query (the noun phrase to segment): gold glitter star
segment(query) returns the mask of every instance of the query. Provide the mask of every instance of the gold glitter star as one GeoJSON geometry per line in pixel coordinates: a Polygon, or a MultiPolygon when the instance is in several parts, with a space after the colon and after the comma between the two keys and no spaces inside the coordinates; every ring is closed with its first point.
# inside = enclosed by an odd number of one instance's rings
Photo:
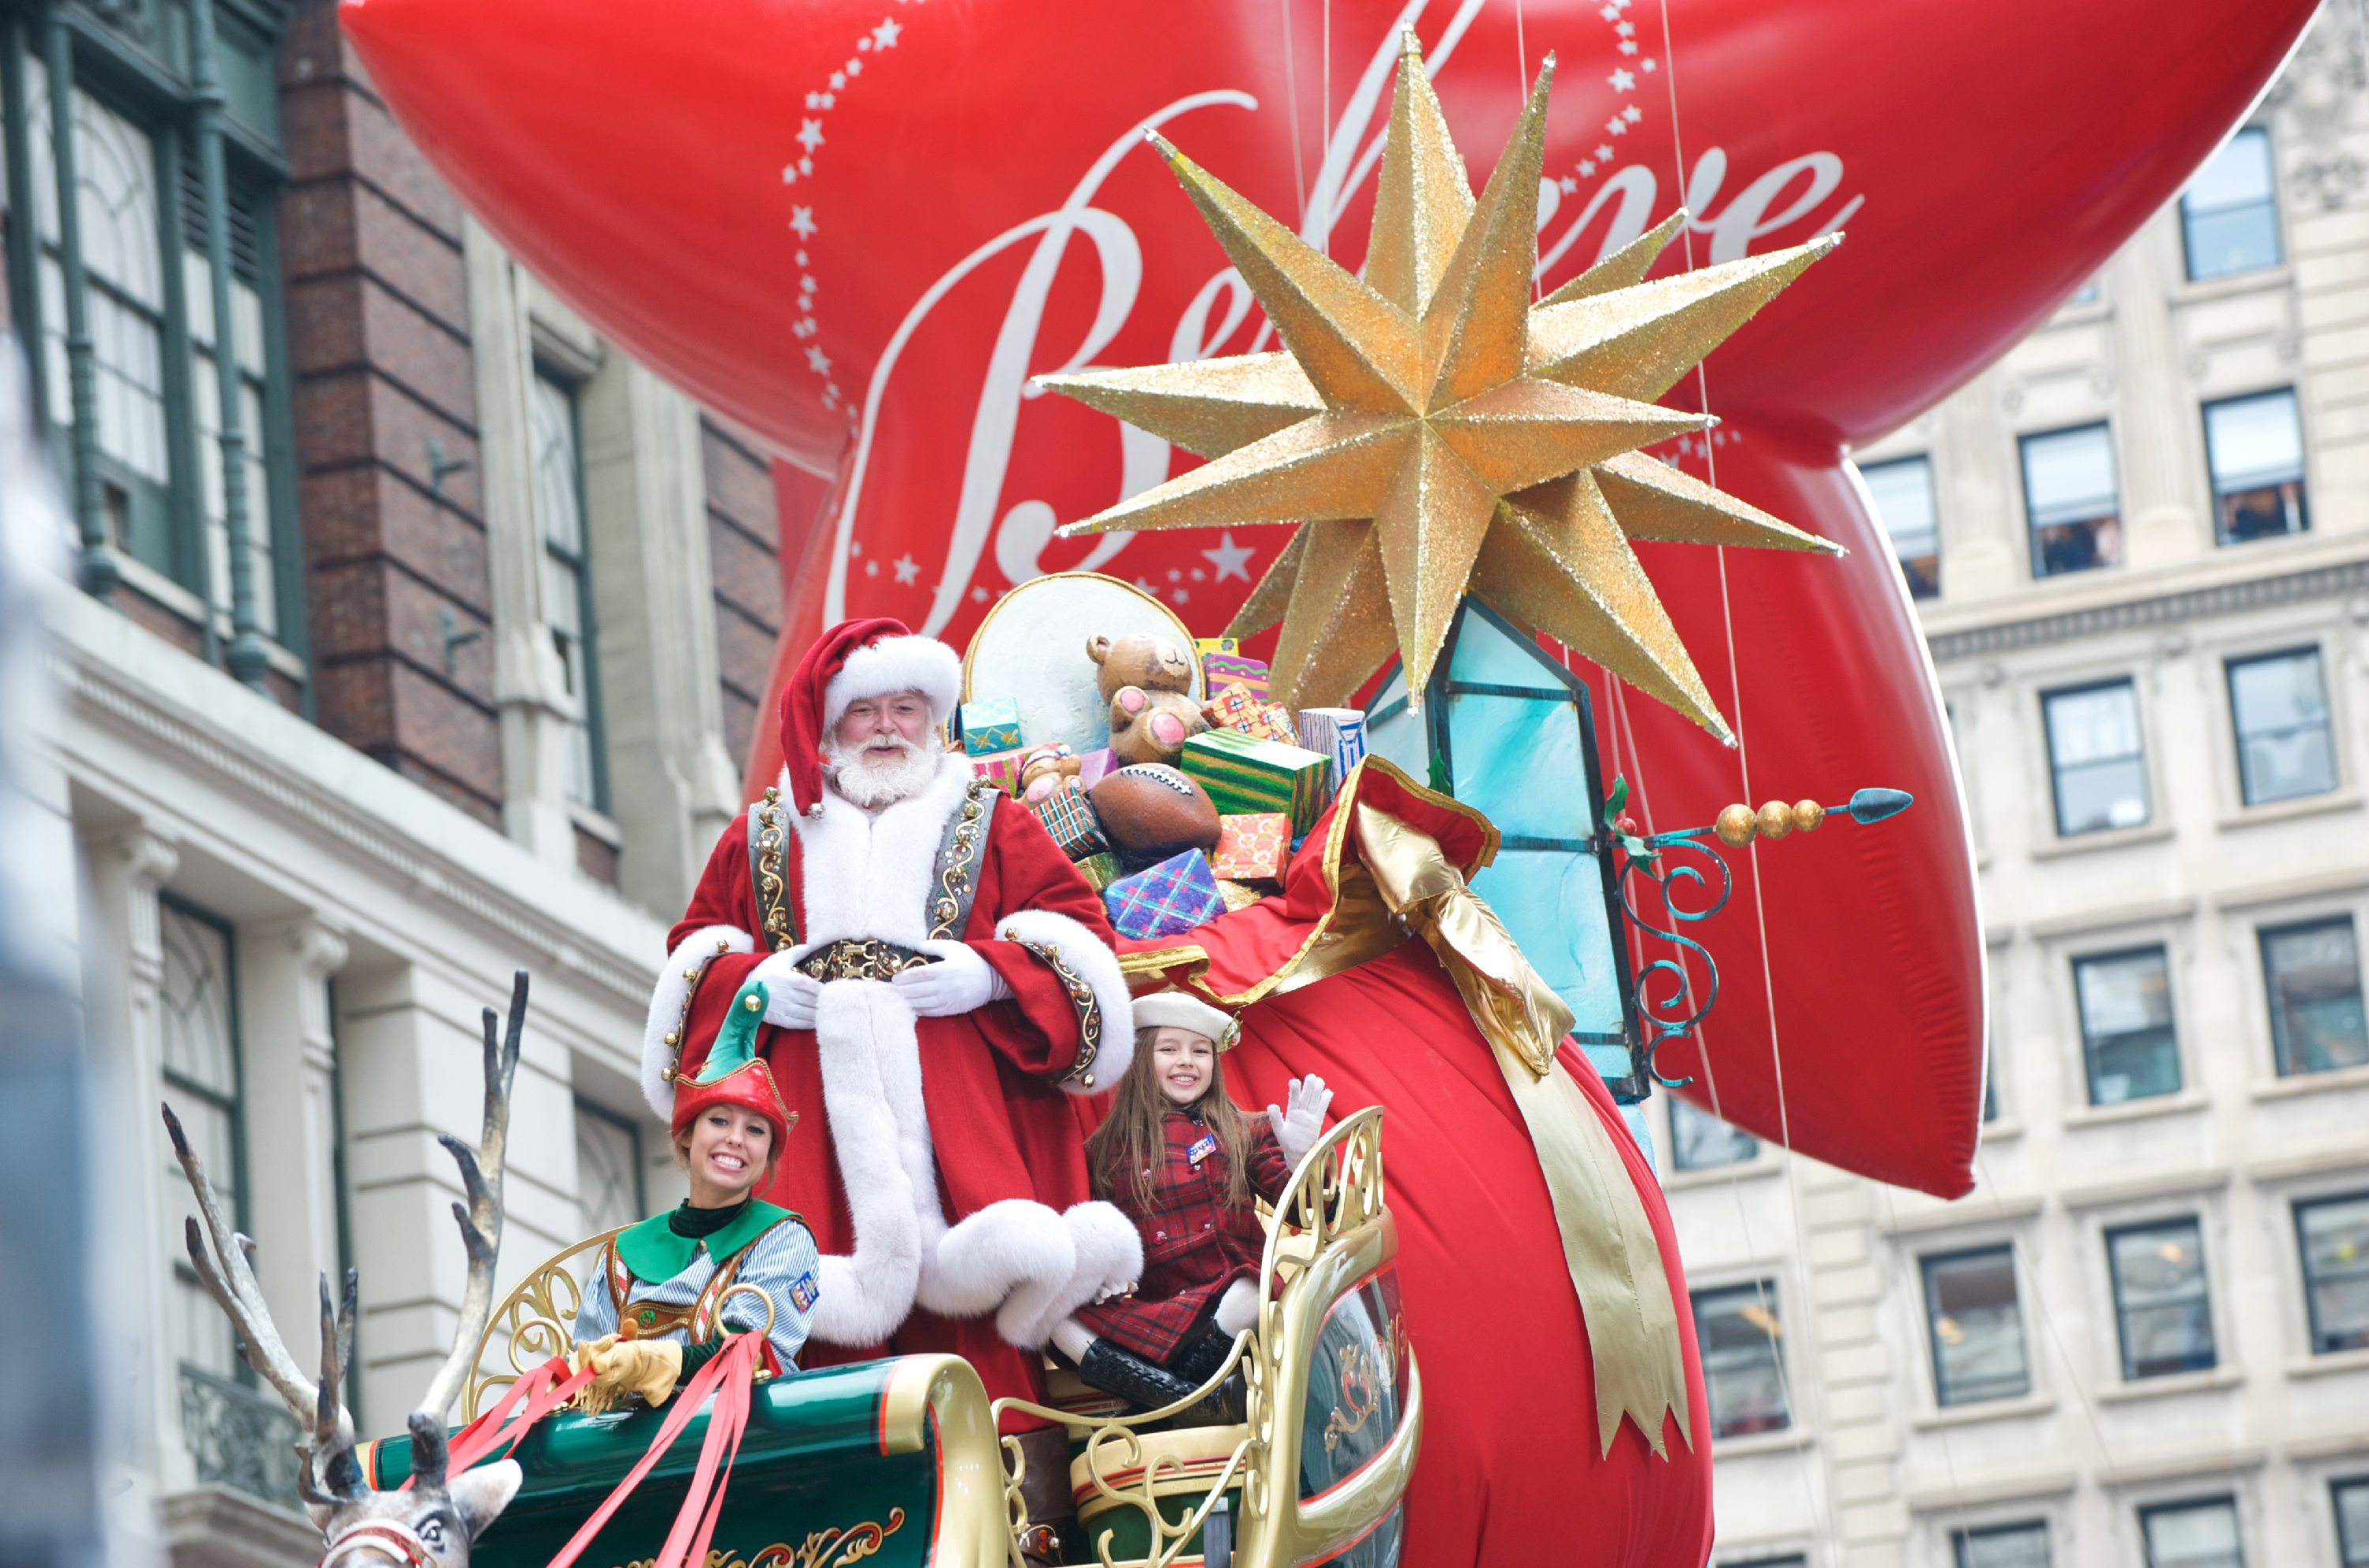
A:
{"type": "Polygon", "coordinates": [[[1642,283],[1683,212],[1534,305],[1537,204],[1551,56],[1478,203],[1409,30],[1404,36],[1362,281],[1154,135],[1152,139],[1273,324],[1287,351],[1040,378],[1039,382],[1208,459],[1202,466],[1062,530],[1062,533],[1287,522],[1300,525],[1228,628],[1242,636],[1282,621],[1271,690],[1291,705],[1335,705],[1397,652],[1418,703],[1459,602],[1468,590],[1524,628],[1547,634],[1726,739],[1731,737],[1629,544],[1631,538],[1841,552],[1636,450],[1710,423],[1653,402],[1840,237],[1642,283]]]}

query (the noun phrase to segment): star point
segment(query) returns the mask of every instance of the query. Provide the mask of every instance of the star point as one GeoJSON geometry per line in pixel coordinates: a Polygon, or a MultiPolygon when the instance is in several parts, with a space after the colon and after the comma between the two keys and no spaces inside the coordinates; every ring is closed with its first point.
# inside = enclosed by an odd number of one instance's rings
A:
{"type": "MultiPolygon", "coordinates": [[[[1296,524],[1227,630],[1245,636],[1280,623],[1271,690],[1288,704],[1341,704],[1396,652],[1413,693],[1425,689],[1463,598],[1471,593],[1521,626],[1550,635],[1724,739],[1729,733],[1629,544],[1631,538],[1816,551],[1835,547],[1647,457],[1642,450],[1706,429],[1705,418],[1653,401],[1822,253],[1818,244],[1645,283],[1642,277],[1685,215],[1677,214],[1534,304],[1532,289],[1550,61],[1477,201],[1411,35],[1402,43],[1363,278],[1354,276],[1153,133],[1150,135],[1269,319],[1285,351],[1041,377],[1036,384],[1073,397],[1207,459],[1202,465],[1059,531],[1062,533],[1223,527],[1219,547],[1202,551],[1218,581],[1251,575],[1231,527],[1296,524]]],[[[1606,124],[1614,136],[1642,118],[1633,107],[1606,124]]]]}

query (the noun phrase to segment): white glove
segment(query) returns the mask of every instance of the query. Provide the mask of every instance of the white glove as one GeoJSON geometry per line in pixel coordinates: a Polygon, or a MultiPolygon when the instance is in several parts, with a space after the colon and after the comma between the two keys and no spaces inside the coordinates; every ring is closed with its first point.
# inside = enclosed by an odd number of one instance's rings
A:
{"type": "Polygon", "coordinates": [[[1332,1095],[1321,1078],[1312,1073],[1288,1083],[1287,1093],[1287,1109],[1269,1104],[1266,1115],[1286,1160],[1295,1166],[1320,1139],[1332,1095]]]}
{"type": "Polygon", "coordinates": [[[815,1028],[819,983],[795,968],[789,952],[777,952],[763,958],[751,973],[752,978],[763,981],[768,989],[767,1022],[779,1027],[807,1030],[815,1028]]]}
{"type": "Polygon", "coordinates": [[[994,968],[975,949],[956,940],[921,943],[919,950],[935,956],[940,961],[902,971],[889,982],[919,1017],[944,1017],[967,1013],[1012,992],[994,968]]]}

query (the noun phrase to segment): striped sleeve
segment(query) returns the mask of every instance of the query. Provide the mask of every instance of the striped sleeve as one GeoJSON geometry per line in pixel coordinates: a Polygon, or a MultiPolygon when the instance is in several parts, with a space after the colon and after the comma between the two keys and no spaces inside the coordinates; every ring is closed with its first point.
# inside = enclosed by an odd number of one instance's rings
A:
{"type": "MultiPolygon", "coordinates": [[[[818,1292],[818,1251],[810,1231],[795,1218],[774,1226],[752,1243],[737,1274],[737,1283],[761,1287],[773,1304],[773,1318],[769,1340],[784,1372],[794,1368],[807,1336],[818,1292]]],[[[727,1328],[742,1333],[765,1329],[765,1311],[758,1302],[744,1295],[727,1299],[720,1314],[727,1328]]]]}

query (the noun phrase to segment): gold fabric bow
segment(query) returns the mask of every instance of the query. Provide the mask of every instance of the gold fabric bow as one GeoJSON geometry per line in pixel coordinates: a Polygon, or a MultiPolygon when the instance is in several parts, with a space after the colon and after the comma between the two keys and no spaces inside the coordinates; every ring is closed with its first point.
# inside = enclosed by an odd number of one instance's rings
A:
{"type": "Polygon", "coordinates": [[[1388,910],[1434,950],[1491,1046],[1528,1128],[1549,1189],[1570,1276],[1581,1304],[1592,1356],[1601,1450],[1608,1453],[1624,1413],[1634,1420],[1656,1453],[1666,1459],[1663,1412],[1674,1412],[1681,1436],[1691,1445],[1685,1367],[1674,1299],[1651,1222],[1605,1123],[1553,1054],[1574,1020],[1565,1004],[1537,975],[1494,912],[1476,895],[1431,834],[1361,802],[1354,807],[1361,857],[1388,910]]]}

